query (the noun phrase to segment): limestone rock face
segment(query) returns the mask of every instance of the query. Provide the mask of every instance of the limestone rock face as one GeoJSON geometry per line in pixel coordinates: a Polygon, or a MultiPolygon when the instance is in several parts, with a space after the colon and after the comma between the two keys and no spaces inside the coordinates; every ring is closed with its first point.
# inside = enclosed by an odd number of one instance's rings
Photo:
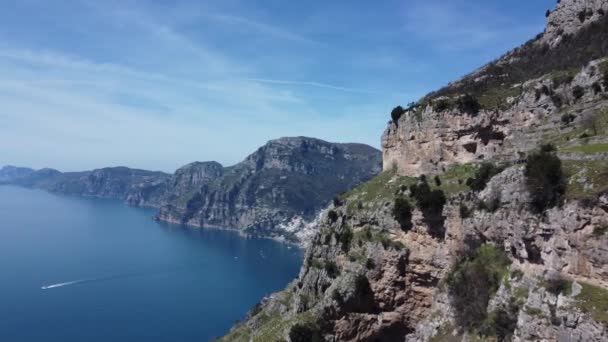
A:
{"type": "Polygon", "coordinates": [[[510,100],[509,108],[503,110],[493,111],[482,110],[474,116],[454,109],[438,112],[429,104],[421,112],[409,111],[403,114],[397,122],[390,122],[382,136],[383,166],[384,171],[396,169],[399,174],[410,176],[419,176],[423,174],[435,174],[443,172],[451,165],[490,160],[507,161],[513,162],[524,158],[527,153],[538,146],[544,134],[549,131],[558,131],[562,129],[561,116],[571,113],[579,121],[584,120],[587,115],[608,104],[606,96],[593,90],[594,84],[602,83],[602,75],[597,72],[598,66],[604,59],[591,62],[574,75],[570,84],[554,85],[549,75],[516,86],[520,89],[521,94],[510,100]],[[558,96],[567,108],[559,111],[554,102],[558,96]],[[573,97],[573,90],[578,87],[584,91],[580,99],[573,97]],[[545,95],[541,89],[548,89],[552,95],[545,95]]]}
{"type": "Polygon", "coordinates": [[[441,238],[430,234],[430,228],[422,213],[416,209],[412,212],[412,228],[405,232],[393,218],[392,203],[381,200],[354,211],[348,202],[330,207],[321,218],[297,279],[283,292],[263,301],[257,312],[232,332],[250,331],[251,337],[270,328],[258,322],[264,317],[280,314],[285,320],[282,336],[287,336],[290,324],[302,317],[314,317],[325,341],[443,341],[438,335],[452,336],[459,341],[474,341],[475,337],[454,325],[455,310],[450,296],[442,282],[454,264],[463,257],[471,246],[490,243],[505,251],[511,262],[511,271],[489,303],[488,312],[506,307],[515,300],[519,301],[512,338],[517,341],[541,340],[546,341],[566,340],[567,335],[577,341],[603,341],[608,335],[608,328],[575,307],[577,293],[558,296],[543,288],[543,277],[560,274],[574,281],[573,289],[581,282],[608,288],[608,235],[596,236],[594,230],[608,224],[608,212],[599,206],[589,206],[574,200],[540,215],[529,210],[530,197],[524,183],[523,166],[515,165],[492,178],[484,191],[477,194],[470,193],[452,198],[443,209],[445,236],[441,238]],[[467,219],[460,216],[459,205],[464,204],[474,209],[474,203],[498,198],[499,207],[496,211],[474,210],[467,219]],[[514,270],[520,270],[522,275],[515,275],[514,270]]]}
{"type": "Polygon", "coordinates": [[[571,35],[575,34],[582,28],[598,20],[603,16],[608,14],[608,3],[604,0],[561,0],[553,11],[551,11],[547,19],[546,29],[545,33],[540,41],[542,43],[546,43],[552,46],[558,45],[564,35],[571,35]]]}
{"type": "Polygon", "coordinates": [[[269,142],[235,166],[223,168],[218,163],[202,163],[189,165],[177,171],[173,179],[166,187],[163,203],[157,216],[158,220],[189,225],[218,227],[242,230],[247,234],[286,238],[290,240],[300,240],[299,229],[307,227],[305,222],[314,220],[318,213],[335,195],[371,178],[381,171],[380,152],[368,146],[359,144],[335,144],[312,138],[297,137],[277,139],[269,142]]]}

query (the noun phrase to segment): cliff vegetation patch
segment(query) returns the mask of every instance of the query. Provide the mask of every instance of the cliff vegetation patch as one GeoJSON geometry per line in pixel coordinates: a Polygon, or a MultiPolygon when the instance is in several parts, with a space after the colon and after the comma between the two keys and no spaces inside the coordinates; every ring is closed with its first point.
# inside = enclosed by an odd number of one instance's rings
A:
{"type": "Polygon", "coordinates": [[[531,197],[531,203],[532,209],[538,212],[543,212],[545,209],[553,207],[559,204],[566,190],[565,183],[565,178],[563,173],[561,160],[557,157],[553,151],[555,148],[550,145],[541,146],[541,151],[533,154],[528,157],[524,173],[526,178],[526,185],[531,197]]]}
{"type": "Polygon", "coordinates": [[[446,281],[452,304],[456,312],[456,320],[459,326],[466,330],[479,329],[488,316],[487,308],[490,299],[497,291],[505,275],[507,275],[510,262],[504,251],[495,245],[486,244],[478,248],[472,255],[456,265],[448,275],[446,281]]]}

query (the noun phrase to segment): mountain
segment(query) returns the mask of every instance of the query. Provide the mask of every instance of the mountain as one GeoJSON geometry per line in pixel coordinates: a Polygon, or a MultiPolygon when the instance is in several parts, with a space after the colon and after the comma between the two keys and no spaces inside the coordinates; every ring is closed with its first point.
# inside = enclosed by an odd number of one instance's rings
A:
{"type": "Polygon", "coordinates": [[[299,275],[287,288],[262,300],[222,341],[608,341],[608,122],[608,1],[561,0],[548,14],[546,32],[495,61],[405,107],[396,106],[382,138],[384,173],[333,200],[318,220],[299,275]]]}
{"type": "Polygon", "coordinates": [[[160,172],[132,169],[125,167],[109,167],[90,171],[76,172],[67,172],[63,173],[57,170],[48,168],[35,171],[31,170],[20,177],[14,178],[6,182],[12,184],[43,189],[51,192],[63,194],[105,198],[126,199],[129,194],[139,190],[141,188],[148,188],[163,183],[170,175],[160,172]]]}
{"type": "Polygon", "coordinates": [[[29,168],[23,167],[19,167],[7,165],[0,169],[0,183],[7,182],[11,182],[12,180],[20,178],[30,174],[35,171],[29,168]]]}
{"type": "Polygon", "coordinates": [[[241,230],[247,234],[276,237],[294,241],[302,240],[307,233],[306,224],[315,219],[319,211],[328,204],[334,196],[372,178],[381,171],[381,153],[368,145],[330,143],[312,138],[297,137],[272,140],[250,155],[242,162],[230,167],[224,167],[215,162],[189,164],[177,170],[169,182],[158,188],[145,188],[127,198],[129,203],[139,205],[161,205],[157,218],[163,221],[196,226],[221,227],[241,230]]]}
{"type": "Polygon", "coordinates": [[[173,175],[123,167],[106,168],[89,171],[64,173],[51,169],[21,171],[18,178],[16,168],[4,167],[1,175],[6,175],[6,183],[38,188],[62,194],[120,199],[131,205],[158,208],[157,220],[200,227],[216,227],[239,230],[246,234],[283,239],[292,242],[303,242],[311,233],[309,227],[320,211],[337,195],[377,175],[381,170],[381,152],[367,145],[330,143],[317,139],[301,137],[272,140],[247,157],[243,162],[227,168],[216,162],[195,162],[178,169],[173,175]]]}

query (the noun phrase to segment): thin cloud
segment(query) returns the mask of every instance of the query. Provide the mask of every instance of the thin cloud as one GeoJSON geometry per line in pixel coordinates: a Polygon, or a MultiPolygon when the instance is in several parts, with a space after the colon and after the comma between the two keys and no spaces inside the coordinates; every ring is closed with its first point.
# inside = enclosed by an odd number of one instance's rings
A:
{"type": "Polygon", "coordinates": [[[301,81],[281,80],[275,79],[253,78],[247,78],[243,81],[252,82],[272,84],[288,85],[295,86],[301,86],[314,87],[339,91],[355,93],[378,94],[383,93],[383,92],[372,90],[361,89],[345,87],[312,81],[301,81]]]}
{"type": "Polygon", "coordinates": [[[218,22],[232,26],[244,26],[248,29],[253,29],[258,33],[286,40],[297,42],[312,44],[319,44],[319,42],[299,34],[294,33],[283,28],[262,22],[249,19],[244,17],[232,15],[216,13],[210,14],[204,16],[218,22]]]}

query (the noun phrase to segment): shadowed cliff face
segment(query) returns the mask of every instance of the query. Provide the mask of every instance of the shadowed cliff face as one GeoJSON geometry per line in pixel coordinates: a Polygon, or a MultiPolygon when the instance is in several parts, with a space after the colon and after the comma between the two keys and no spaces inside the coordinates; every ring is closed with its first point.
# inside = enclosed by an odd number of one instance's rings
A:
{"type": "Polygon", "coordinates": [[[231,167],[222,168],[216,163],[199,163],[189,165],[177,171],[171,182],[166,187],[162,204],[157,218],[164,221],[199,226],[215,226],[243,230],[248,234],[286,238],[292,241],[300,239],[295,235],[305,228],[305,222],[313,220],[319,211],[336,195],[376,175],[380,170],[380,152],[368,146],[355,144],[334,144],[315,139],[298,137],[300,138],[284,138],[271,141],[246,158],[243,162],[231,167]]]}

